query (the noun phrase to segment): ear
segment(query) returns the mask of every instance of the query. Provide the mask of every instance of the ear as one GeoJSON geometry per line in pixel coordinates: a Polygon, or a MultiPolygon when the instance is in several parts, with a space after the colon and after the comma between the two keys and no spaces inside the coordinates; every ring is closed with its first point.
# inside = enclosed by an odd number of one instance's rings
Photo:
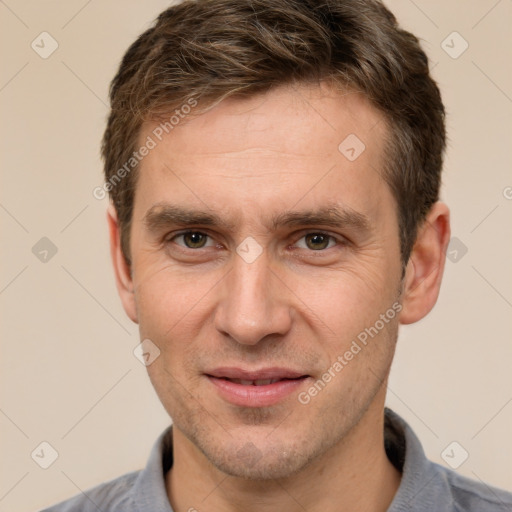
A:
{"type": "Polygon", "coordinates": [[[400,324],[410,324],[418,321],[427,315],[435,305],[439,294],[445,264],[447,247],[450,239],[450,213],[448,207],[443,202],[436,202],[431,208],[424,223],[420,228],[407,266],[403,283],[402,308],[400,315],[400,324]]]}
{"type": "Polygon", "coordinates": [[[128,316],[133,322],[138,323],[136,305],[133,282],[131,275],[131,269],[125,258],[121,248],[120,237],[120,230],[116,212],[112,202],[107,210],[107,220],[109,228],[110,248],[111,256],[114,269],[116,284],[124,309],[128,316]]]}

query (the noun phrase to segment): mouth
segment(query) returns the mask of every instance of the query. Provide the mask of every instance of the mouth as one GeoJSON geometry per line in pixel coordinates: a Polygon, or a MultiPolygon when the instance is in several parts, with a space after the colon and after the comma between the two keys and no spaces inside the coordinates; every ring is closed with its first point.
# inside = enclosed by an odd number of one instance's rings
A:
{"type": "Polygon", "coordinates": [[[243,407],[264,407],[277,404],[304,385],[312,377],[297,371],[284,368],[270,368],[254,371],[250,371],[238,368],[219,368],[204,374],[215,388],[220,397],[231,404],[243,407]]]}
{"type": "Polygon", "coordinates": [[[236,379],[221,377],[221,379],[239,384],[246,386],[264,386],[287,380],[296,380],[304,377],[300,377],[296,379],[281,378],[269,379],[248,380],[240,379],[236,379]]]}

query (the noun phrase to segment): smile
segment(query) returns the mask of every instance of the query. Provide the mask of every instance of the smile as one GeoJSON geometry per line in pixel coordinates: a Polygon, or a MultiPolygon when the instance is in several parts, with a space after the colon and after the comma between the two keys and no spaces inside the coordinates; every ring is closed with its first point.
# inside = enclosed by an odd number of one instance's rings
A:
{"type": "Polygon", "coordinates": [[[278,404],[291,394],[298,391],[311,377],[292,370],[275,368],[256,371],[247,371],[236,368],[223,368],[214,370],[205,375],[214,387],[217,394],[224,400],[234,405],[245,407],[265,407],[278,404]]]}

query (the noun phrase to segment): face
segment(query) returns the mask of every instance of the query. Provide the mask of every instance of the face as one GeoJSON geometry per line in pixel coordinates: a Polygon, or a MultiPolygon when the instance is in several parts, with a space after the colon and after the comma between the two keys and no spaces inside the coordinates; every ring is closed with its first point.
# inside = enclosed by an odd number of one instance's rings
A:
{"type": "MultiPolygon", "coordinates": [[[[206,113],[183,120],[142,160],[136,189],[131,237],[132,275],[132,300],[124,299],[125,308],[140,327],[141,339],[150,339],[161,353],[148,368],[149,376],[176,429],[197,451],[197,455],[228,474],[252,478],[280,478],[297,472],[344,440],[367,411],[382,406],[383,388],[393,356],[398,328],[401,268],[396,203],[381,176],[386,125],[380,113],[359,93],[336,93],[327,86],[295,88],[284,87],[247,100],[226,100],[206,113]]],[[[144,142],[158,125],[145,124],[139,139],[144,142]]]]}

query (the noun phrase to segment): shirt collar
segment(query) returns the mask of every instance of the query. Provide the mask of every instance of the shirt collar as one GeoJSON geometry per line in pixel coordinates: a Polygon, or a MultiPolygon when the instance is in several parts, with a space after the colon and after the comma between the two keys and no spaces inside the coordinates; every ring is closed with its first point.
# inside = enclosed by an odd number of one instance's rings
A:
{"type": "Polygon", "coordinates": [[[132,502],[134,505],[133,512],[143,512],[147,511],[156,512],[173,512],[167,496],[165,474],[172,465],[173,456],[172,435],[172,424],[159,436],[152,449],[146,466],[139,474],[131,490],[132,502]]]}
{"type": "Polygon", "coordinates": [[[402,472],[401,482],[393,500],[387,512],[409,512],[413,510],[434,510],[438,512],[446,512],[453,511],[453,504],[444,498],[450,495],[449,485],[442,477],[439,467],[426,458],[422,445],[410,426],[397,414],[386,407],[385,412],[385,437],[386,451],[389,459],[396,466],[396,459],[401,460],[402,467],[396,467],[402,472]]]}

